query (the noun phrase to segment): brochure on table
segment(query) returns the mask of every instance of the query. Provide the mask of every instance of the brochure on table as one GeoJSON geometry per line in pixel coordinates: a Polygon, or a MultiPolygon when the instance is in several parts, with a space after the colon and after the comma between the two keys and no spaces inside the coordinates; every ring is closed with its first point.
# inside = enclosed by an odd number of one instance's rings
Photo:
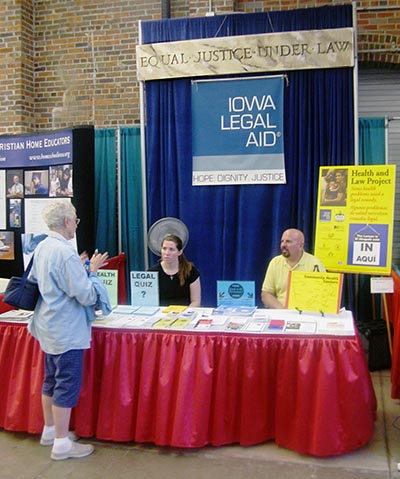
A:
{"type": "MultiPolygon", "coordinates": [[[[338,314],[300,313],[295,310],[287,310],[255,309],[251,315],[215,314],[216,308],[184,308],[172,305],[168,307],[118,305],[109,316],[104,317],[99,314],[92,326],[97,327],[129,329],[170,330],[176,331],[178,330],[196,332],[224,332],[228,333],[299,335],[329,335],[354,336],[355,332],[352,312],[343,309],[338,314]]],[[[19,310],[0,314],[0,321],[15,322],[27,322],[32,312],[23,312],[19,310]]]]}
{"type": "Polygon", "coordinates": [[[213,331],[238,333],[308,335],[329,335],[354,336],[355,332],[352,312],[342,309],[339,314],[301,313],[295,310],[285,310],[255,309],[251,315],[223,314],[215,314],[216,308],[187,308],[182,311],[171,311],[171,307],[132,307],[133,311],[124,311],[125,306],[119,306],[107,317],[100,317],[95,321],[94,326],[103,327],[129,328],[163,330],[179,330],[196,332],[213,331]],[[147,308],[149,314],[143,314],[147,308]]]}

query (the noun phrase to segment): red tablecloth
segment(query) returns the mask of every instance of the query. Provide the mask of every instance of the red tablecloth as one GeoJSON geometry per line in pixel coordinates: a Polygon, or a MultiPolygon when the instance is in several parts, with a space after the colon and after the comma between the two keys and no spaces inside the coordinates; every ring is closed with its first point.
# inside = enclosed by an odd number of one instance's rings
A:
{"type": "MultiPolygon", "coordinates": [[[[272,439],[279,445],[299,452],[318,456],[337,455],[359,448],[370,440],[373,434],[376,401],[364,353],[358,337],[308,337],[272,335],[259,335],[94,329],[92,349],[87,351],[83,387],[79,403],[74,412],[75,430],[83,437],[95,436],[102,440],[147,442],[178,447],[196,447],[237,443],[246,446],[272,439]]],[[[42,377],[42,355],[37,343],[27,332],[25,325],[0,323],[0,368],[1,374],[0,427],[11,430],[39,433],[42,428],[40,393],[42,377]]]]}

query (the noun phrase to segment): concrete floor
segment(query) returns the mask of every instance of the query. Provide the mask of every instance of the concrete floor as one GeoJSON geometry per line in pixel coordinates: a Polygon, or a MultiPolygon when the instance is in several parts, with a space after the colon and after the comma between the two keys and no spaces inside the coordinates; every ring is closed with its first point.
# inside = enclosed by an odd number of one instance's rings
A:
{"type": "Polygon", "coordinates": [[[97,447],[93,455],[82,459],[72,459],[58,462],[50,460],[50,448],[39,446],[39,437],[21,433],[17,433],[0,430],[0,444],[1,458],[0,479],[104,479],[123,479],[127,478],[148,479],[215,479],[256,479],[261,478],[271,479],[302,478],[323,479],[337,478],[342,479],[381,479],[400,478],[400,474],[397,470],[397,464],[400,460],[400,401],[390,399],[390,371],[372,372],[373,381],[378,401],[378,411],[374,436],[370,443],[360,450],[338,457],[321,459],[303,455],[278,447],[272,442],[246,448],[235,445],[222,447],[210,447],[194,450],[180,450],[146,445],[109,443],[100,441],[90,441],[97,447]]]}

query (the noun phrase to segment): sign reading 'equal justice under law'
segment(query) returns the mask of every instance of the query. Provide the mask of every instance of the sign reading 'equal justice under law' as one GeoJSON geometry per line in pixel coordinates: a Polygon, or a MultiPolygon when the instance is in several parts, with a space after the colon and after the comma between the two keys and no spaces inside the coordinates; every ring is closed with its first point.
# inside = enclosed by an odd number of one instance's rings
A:
{"type": "Polygon", "coordinates": [[[270,72],[294,70],[350,67],[354,66],[354,37],[352,28],[339,28],[335,29],[309,30],[225,37],[136,45],[136,51],[138,79],[142,81],[186,77],[209,76],[232,74],[270,72]]]}

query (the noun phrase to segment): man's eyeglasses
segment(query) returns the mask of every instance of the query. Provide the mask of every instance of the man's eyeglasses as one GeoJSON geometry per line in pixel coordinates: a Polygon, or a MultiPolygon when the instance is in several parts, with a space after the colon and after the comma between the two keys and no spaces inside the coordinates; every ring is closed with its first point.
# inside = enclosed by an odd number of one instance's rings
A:
{"type": "Polygon", "coordinates": [[[78,226],[80,222],[80,218],[75,218],[76,225],[78,226]]]}

